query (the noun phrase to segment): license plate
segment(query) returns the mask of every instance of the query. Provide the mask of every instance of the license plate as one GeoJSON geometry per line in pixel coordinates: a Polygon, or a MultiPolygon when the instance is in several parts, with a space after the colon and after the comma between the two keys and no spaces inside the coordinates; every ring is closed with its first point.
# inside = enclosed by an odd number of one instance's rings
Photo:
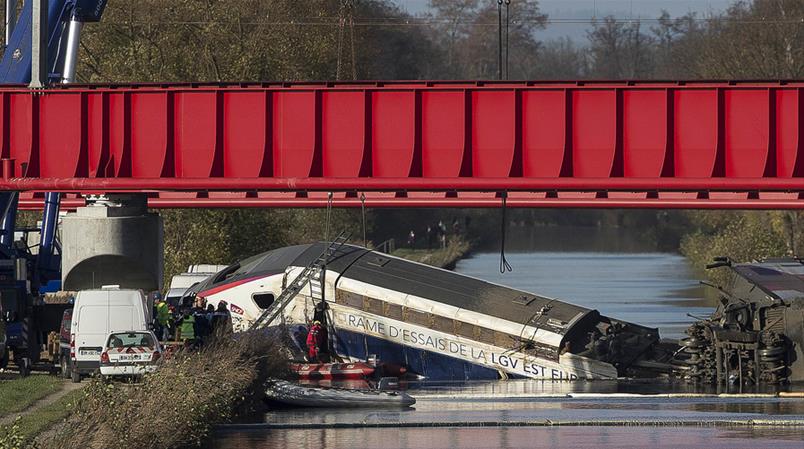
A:
{"type": "Polygon", "coordinates": [[[91,349],[81,349],[80,351],[79,349],[79,354],[83,356],[91,356],[100,355],[100,351],[99,350],[91,349]]]}
{"type": "Polygon", "coordinates": [[[143,356],[139,355],[120,355],[118,359],[120,361],[132,361],[141,360],[143,356]]]}

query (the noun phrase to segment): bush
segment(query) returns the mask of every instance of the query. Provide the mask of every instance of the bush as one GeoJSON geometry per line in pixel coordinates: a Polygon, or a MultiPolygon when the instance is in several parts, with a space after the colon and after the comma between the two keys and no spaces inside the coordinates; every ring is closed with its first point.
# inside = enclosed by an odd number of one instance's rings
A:
{"type": "MultiPolygon", "coordinates": [[[[781,257],[789,254],[788,243],[777,222],[777,218],[774,214],[758,213],[743,213],[739,214],[720,215],[716,217],[723,220],[712,223],[710,227],[704,226],[699,223],[698,231],[684,237],[680,246],[681,253],[687,257],[695,268],[702,269],[717,256],[727,256],[737,262],[744,262],[771,257],[781,257]]],[[[707,270],[707,275],[714,283],[723,284],[727,273],[723,270],[707,270]]]]}
{"type": "Polygon", "coordinates": [[[260,333],[239,334],[234,338],[222,337],[212,341],[199,351],[182,351],[163,363],[157,372],[145,376],[141,384],[134,385],[107,383],[95,378],[86,386],[84,398],[51,439],[41,442],[43,448],[84,449],[88,448],[111,449],[180,448],[200,445],[208,436],[212,426],[229,421],[243,403],[252,403],[262,397],[264,380],[271,376],[280,376],[284,373],[287,359],[279,342],[260,333]]]}
{"type": "Polygon", "coordinates": [[[20,430],[19,422],[20,418],[18,417],[16,421],[12,425],[0,427],[0,449],[26,449],[30,447],[24,436],[20,430]]]}

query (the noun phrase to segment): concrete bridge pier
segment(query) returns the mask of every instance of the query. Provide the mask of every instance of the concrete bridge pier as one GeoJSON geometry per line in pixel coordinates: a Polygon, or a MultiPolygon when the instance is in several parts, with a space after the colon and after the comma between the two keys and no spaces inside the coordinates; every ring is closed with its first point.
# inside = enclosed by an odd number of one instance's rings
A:
{"type": "Polygon", "coordinates": [[[140,194],[111,194],[88,198],[88,204],[65,216],[62,221],[61,243],[62,247],[62,289],[69,291],[96,288],[106,285],[119,285],[124,288],[139,288],[146,292],[161,290],[163,269],[163,223],[159,214],[147,212],[147,196],[140,194]]]}

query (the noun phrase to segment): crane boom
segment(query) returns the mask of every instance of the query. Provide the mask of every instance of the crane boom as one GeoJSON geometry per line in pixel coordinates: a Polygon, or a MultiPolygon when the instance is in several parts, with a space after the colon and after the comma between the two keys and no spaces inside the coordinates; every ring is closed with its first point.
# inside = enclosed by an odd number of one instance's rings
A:
{"type": "MultiPolygon", "coordinates": [[[[0,84],[28,84],[35,89],[54,83],[70,83],[74,81],[81,32],[83,22],[99,22],[108,0],[24,0],[20,9],[18,0],[5,0],[6,24],[5,47],[0,64],[0,84]]],[[[46,193],[38,250],[35,255],[26,245],[15,245],[16,218],[19,198],[18,192],[2,192],[0,196],[0,282],[0,318],[6,322],[7,341],[14,352],[14,358],[22,374],[26,374],[38,357],[39,338],[43,330],[33,306],[34,299],[40,292],[51,289],[49,281],[60,282],[61,264],[56,236],[60,199],[60,193],[46,193]]],[[[7,348],[0,348],[0,365],[7,361],[7,348]]]]}

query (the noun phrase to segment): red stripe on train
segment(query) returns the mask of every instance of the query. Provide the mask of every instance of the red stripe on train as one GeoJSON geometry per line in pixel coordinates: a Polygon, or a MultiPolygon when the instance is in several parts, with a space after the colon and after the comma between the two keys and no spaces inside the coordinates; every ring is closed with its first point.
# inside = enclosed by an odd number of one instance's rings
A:
{"type": "Polygon", "coordinates": [[[216,294],[221,292],[244,284],[258,279],[266,278],[279,273],[272,273],[270,274],[265,274],[235,281],[206,290],[198,293],[198,296],[205,297],[216,294]]]}

